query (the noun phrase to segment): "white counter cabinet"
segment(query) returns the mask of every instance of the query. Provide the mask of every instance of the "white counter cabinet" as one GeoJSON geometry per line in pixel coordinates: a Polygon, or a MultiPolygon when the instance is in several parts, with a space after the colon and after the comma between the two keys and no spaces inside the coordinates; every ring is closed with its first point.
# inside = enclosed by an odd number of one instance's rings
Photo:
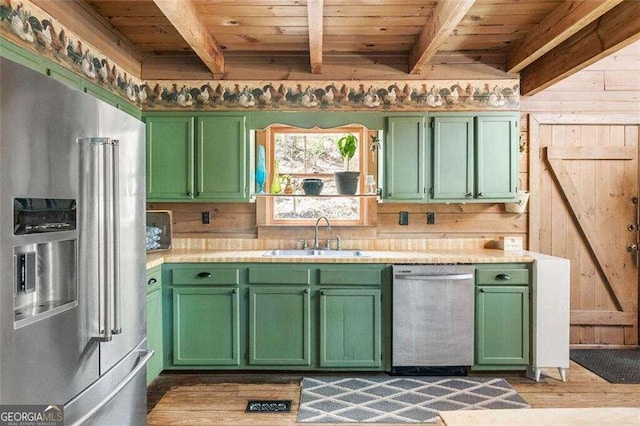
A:
{"type": "Polygon", "coordinates": [[[566,381],[566,370],[569,366],[569,320],[570,263],[568,259],[555,257],[532,252],[524,252],[535,259],[532,268],[532,347],[532,356],[530,365],[527,371],[527,376],[539,382],[542,368],[558,368],[562,382],[566,381]]]}

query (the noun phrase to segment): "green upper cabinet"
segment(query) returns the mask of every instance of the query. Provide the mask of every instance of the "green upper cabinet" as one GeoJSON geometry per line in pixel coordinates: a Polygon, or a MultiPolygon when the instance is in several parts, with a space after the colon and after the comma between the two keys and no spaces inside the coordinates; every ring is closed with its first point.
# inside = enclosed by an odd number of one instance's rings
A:
{"type": "Polygon", "coordinates": [[[457,115],[449,117],[434,117],[432,124],[433,130],[433,200],[464,199],[473,198],[473,182],[474,133],[472,116],[457,115]]]}
{"type": "Polygon", "coordinates": [[[63,83],[70,87],[80,90],[84,90],[84,79],[77,74],[59,65],[54,63],[47,64],[47,75],[54,79],[63,83]]]}
{"type": "Polygon", "coordinates": [[[311,362],[310,339],[311,332],[310,321],[310,291],[308,287],[292,286],[250,286],[249,291],[249,365],[309,366],[311,362]]]}
{"type": "Polygon", "coordinates": [[[518,183],[519,137],[518,121],[516,116],[476,116],[477,149],[476,172],[476,183],[477,197],[485,199],[511,199],[516,196],[518,183]]]}
{"type": "Polygon", "coordinates": [[[0,55],[36,71],[42,73],[46,73],[46,68],[45,61],[39,56],[24,49],[1,37],[0,38],[0,55]]]}
{"type": "Polygon", "coordinates": [[[426,197],[425,166],[426,162],[425,135],[425,116],[413,116],[409,117],[388,117],[385,152],[385,187],[383,193],[383,198],[389,201],[423,201],[426,197]]]}
{"type": "Polygon", "coordinates": [[[433,114],[431,124],[433,140],[433,161],[432,165],[433,187],[432,199],[436,201],[449,202],[488,202],[511,201],[516,197],[517,191],[518,163],[518,120],[517,113],[492,114],[452,114],[433,114]]]}
{"type": "Polygon", "coordinates": [[[247,170],[245,133],[247,119],[243,116],[209,116],[197,118],[198,135],[197,142],[197,198],[211,200],[245,200],[247,196],[247,170]]]}
{"type": "Polygon", "coordinates": [[[181,201],[194,199],[194,118],[182,116],[154,116],[146,118],[147,140],[146,164],[147,200],[181,201]]]}
{"type": "Polygon", "coordinates": [[[246,117],[236,115],[210,115],[194,116],[176,114],[172,115],[147,115],[147,200],[152,201],[239,201],[248,199],[247,182],[247,158],[246,117]]]}
{"type": "Polygon", "coordinates": [[[377,289],[329,289],[320,291],[320,367],[377,367],[381,365],[381,291],[377,289]]]}

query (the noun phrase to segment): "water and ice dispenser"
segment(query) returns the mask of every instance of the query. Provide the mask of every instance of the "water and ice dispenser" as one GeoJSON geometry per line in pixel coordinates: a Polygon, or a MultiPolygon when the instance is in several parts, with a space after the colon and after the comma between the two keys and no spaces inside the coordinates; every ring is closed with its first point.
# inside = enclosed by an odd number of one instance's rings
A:
{"type": "Polygon", "coordinates": [[[61,232],[76,230],[76,201],[72,199],[32,198],[14,198],[14,236],[22,236],[17,240],[25,243],[14,247],[14,326],[17,328],[77,306],[78,281],[77,236],[76,232],[61,234],[61,232]]]}

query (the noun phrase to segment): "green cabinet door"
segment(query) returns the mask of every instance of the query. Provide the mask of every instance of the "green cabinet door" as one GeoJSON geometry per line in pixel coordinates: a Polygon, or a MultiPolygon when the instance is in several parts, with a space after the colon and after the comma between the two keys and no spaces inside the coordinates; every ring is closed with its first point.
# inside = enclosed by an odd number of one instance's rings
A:
{"type": "Polygon", "coordinates": [[[457,115],[442,117],[433,117],[432,121],[433,131],[433,190],[432,199],[437,200],[462,200],[474,198],[474,178],[473,174],[474,154],[474,135],[473,116],[457,115]]]}
{"type": "Polygon", "coordinates": [[[381,365],[381,306],[380,297],[381,293],[379,289],[332,289],[330,290],[320,290],[320,367],[377,367],[381,365]]]}
{"type": "Polygon", "coordinates": [[[198,135],[197,140],[197,200],[223,201],[244,200],[248,199],[247,182],[246,131],[246,116],[205,116],[197,118],[198,135]]]}
{"type": "Polygon", "coordinates": [[[173,288],[173,365],[205,365],[236,366],[240,364],[239,347],[240,342],[239,311],[239,297],[237,288],[173,288]]]}
{"type": "Polygon", "coordinates": [[[425,147],[425,119],[422,115],[413,117],[389,117],[387,125],[387,140],[385,158],[385,173],[386,187],[383,194],[384,198],[391,201],[417,201],[424,200],[426,196],[425,190],[426,186],[425,177],[426,152],[425,147]]]}
{"type": "Polygon", "coordinates": [[[147,201],[176,200],[189,200],[194,198],[194,175],[193,171],[194,159],[194,117],[172,116],[151,116],[146,119],[147,139],[146,165],[147,169],[147,201]]]}
{"type": "Polygon", "coordinates": [[[503,116],[476,116],[477,159],[476,164],[476,193],[478,199],[513,199],[517,194],[518,146],[519,133],[517,116],[512,115],[503,116]]]}
{"type": "Polygon", "coordinates": [[[47,66],[47,74],[52,78],[65,84],[70,87],[80,90],[84,90],[84,79],[77,74],[73,72],[66,68],[54,63],[48,63],[47,66]]]}
{"type": "Polygon", "coordinates": [[[310,366],[310,296],[308,287],[292,286],[281,287],[251,286],[249,290],[249,363],[253,365],[310,366]]]}
{"type": "Polygon", "coordinates": [[[154,355],[149,362],[147,366],[147,384],[154,380],[163,369],[163,353],[162,348],[163,344],[162,321],[162,293],[159,288],[147,295],[147,348],[154,351],[154,355]]]}
{"type": "Polygon", "coordinates": [[[527,366],[529,359],[529,286],[506,286],[488,285],[486,286],[476,286],[475,361],[474,369],[489,369],[527,366]]]}

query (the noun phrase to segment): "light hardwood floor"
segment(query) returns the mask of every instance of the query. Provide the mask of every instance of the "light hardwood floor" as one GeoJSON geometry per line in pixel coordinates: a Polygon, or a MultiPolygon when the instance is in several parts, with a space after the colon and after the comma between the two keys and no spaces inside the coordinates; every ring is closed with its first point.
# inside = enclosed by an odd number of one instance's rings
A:
{"type": "MultiPolygon", "coordinates": [[[[170,373],[161,375],[148,389],[148,425],[226,425],[279,426],[295,425],[299,400],[301,374],[256,374],[252,373],[236,374],[202,373],[170,373]],[[245,410],[248,399],[291,399],[293,403],[291,413],[281,414],[245,414],[245,410]]],[[[555,370],[545,371],[539,384],[519,374],[481,374],[505,378],[533,408],[602,407],[629,407],[640,408],[640,384],[611,384],[572,361],[566,384],[561,382],[555,370]]]]}

